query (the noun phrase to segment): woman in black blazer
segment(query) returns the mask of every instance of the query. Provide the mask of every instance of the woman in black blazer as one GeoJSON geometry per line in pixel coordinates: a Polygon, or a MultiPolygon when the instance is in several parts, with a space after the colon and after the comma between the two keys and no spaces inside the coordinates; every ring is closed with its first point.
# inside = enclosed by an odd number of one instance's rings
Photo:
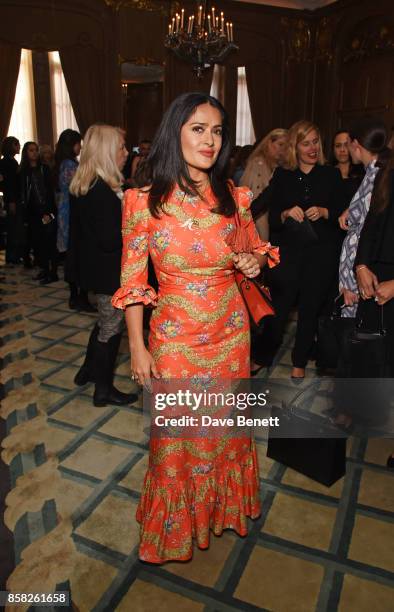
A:
{"type": "Polygon", "coordinates": [[[75,384],[83,385],[90,381],[95,382],[95,390],[93,400],[95,406],[104,406],[108,403],[119,405],[131,403],[137,399],[136,394],[126,394],[119,391],[113,386],[113,373],[124,326],[124,313],[111,305],[112,294],[119,288],[122,247],[121,222],[122,210],[122,194],[121,186],[123,179],[121,172],[127,156],[123,133],[120,129],[105,125],[92,125],[86,133],[79,166],[70,185],[71,202],[70,209],[70,245],[67,262],[68,279],[78,283],[83,290],[95,292],[97,298],[98,320],[90,336],[84,363],[75,377],[75,384]]]}
{"type": "Polygon", "coordinates": [[[280,246],[281,264],[268,272],[267,277],[276,313],[275,317],[268,321],[264,333],[255,343],[253,359],[259,365],[270,366],[277,350],[281,344],[284,330],[291,308],[297,304],[298,316],[296,336],[292,356],[293,365],[292,378],[301,379],[305,376],[305,368],[315,339],[319,314],[329,294],[337,273],[341,240],[338,218],[343,211],[346,204],[342,178],[338,169],[324,165],[320,134],[316,125],[306,121],[300,121],[293,125],[288,132],[288,148],[286,168],[277,168],[268,188],[270,239],[271,243],[280,246]]]}

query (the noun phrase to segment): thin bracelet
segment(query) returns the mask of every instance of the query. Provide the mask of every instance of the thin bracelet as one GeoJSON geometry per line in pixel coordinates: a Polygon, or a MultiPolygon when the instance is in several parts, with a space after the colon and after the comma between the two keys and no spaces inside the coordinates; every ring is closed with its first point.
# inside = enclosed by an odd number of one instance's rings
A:
{"type": "Polygon", "coordinates": [[[366,265],[360,265],[356,266],[356,271],[360,270],[364,268],[368,268],[367,267],[366,265]]]}

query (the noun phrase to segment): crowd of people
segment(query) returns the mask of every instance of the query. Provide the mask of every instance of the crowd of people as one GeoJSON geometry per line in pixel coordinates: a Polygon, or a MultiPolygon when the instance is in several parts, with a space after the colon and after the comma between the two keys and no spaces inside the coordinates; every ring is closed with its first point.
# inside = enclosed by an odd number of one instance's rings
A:
{"type": "MultiPolygon", "coordinates": [[[[394,377],[394,159],[387,129],[379,118],[364,117],[334,135],[326,163],[319,126],[303,119],[286,129],[276,128],[254,145],[231,151],[227,111],[215,98],[204,94],[182,94],[171,103],[152,142],[142,141],[138,155],[132,160],[126,151],[124,130],[101,124],[91,126],[83,137],[72,129],[61,133],[52,161],[49,150],[29,141],[23,147],[20,168],[14,159],[20,143],[10,136],[3,142],[0,172],[8,217],[6,261],[32,266],[32,256],[41,269],[37,277],[43,285],[58,280],[57,266],[62,259],[70,289],[69,307],[92,312],[87,292],[95,292],[98,317],[90,336],[85,360],[74,380],[77,385],[95,382],[94,406],[135,402],[136,395],[119,392],[113,385],[113,373],[122,331],[127,324],[133,380],[149,387],[152,378],[185,379],[207,383],[211,380],[248,378],[275,363],[291,310],[298,312],[290,378],[297,385],[304,379],[307,363],[316,357],[319,317],[332,311],[339,294],[343,299],[342,316],[354,322],[361,314],[370,329],[379,324],[380,309],[385,305],[385,325],[389,349],[387,359],[390,375],[394,377]],[[250,342],[249,314],[235,281],[235,269],[252,279],[262,278],[270,290],[276,316],[268,318],[261,332],[254,331],[250,342]],[[238,223],[249,243],[249,252],[234,252],[229,239],[238,223]],[[145,345],[143,329],[146,306],[151,308],[149,346],[145,345]]],[[[246,535],[246,517],[256,518],[260,512],[256,451],[253,439],[247,433],[235,437],[225,432],[221,439],[199,438],[194,440],[153,437],[150,444],[150,460],[137,513],[141,528],[140,559],[154,563],[191,558],[193,537],[202,549],[209,545],[209,529],[218,535],[227,527],[246,535]]],[[[340,406],[331,415],[336,423],[347,428],[353,418],[340,406]]]]}

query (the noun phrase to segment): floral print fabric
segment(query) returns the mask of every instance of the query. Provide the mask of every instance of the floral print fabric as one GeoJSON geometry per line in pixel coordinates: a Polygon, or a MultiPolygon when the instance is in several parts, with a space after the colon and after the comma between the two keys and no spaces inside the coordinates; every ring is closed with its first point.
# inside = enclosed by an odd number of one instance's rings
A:
{"type": "MultiPolygon", "coordinates": [[[[165,213],[158,220],[150,214],[147,194],[137,190],[126,191],[123,213],[123,247],[121,287],[113,297],[113,305],[121,309],[135,303],[155,305],[151,320],[149,347],[161,376],[208,384],[213,379],[249,378],[249,323],[247,311],[234,279],[233,255],[224,238],[235,228],[234,220],[211,212],[216,203],[210,187],[204,194],[204,200],[191,197],[176,188],[163,206],[165,213]],[[159,285],[158,296],[148,284],[148,253],[152,258],[159,285]]],[[[254,441],[247,435],[234,438],[230,434],[217,439],[151,439],[149,464],[136,517],[141,524],[140,558],[155,564],[169,560],[188,560],[192,555],[192,538],[200,548],[208,548],[210,529],[218,536],[225,528],[233,528],[241,535],[247,534],[247,515],[255,519],[260,513],[258,470],[254,441]]],[[[236,188],[234,194],[242,222],[256,251],[264,255],[271,250],[270,244],[260,241],[249,210],[252,194],[247,188],[236,188]]]]}
{"type": "Polygon", "coordinates": [[[71,159],[67,159],[61,162],[59,170],[58,189],[56,194],[57,210],[57,223],[58,227],[57,234],[57,248],[60,253],[64,252],[68,250],[69,242],[70,209],[69,198],[70,198],[69,189],[70,184],[78,166],[77,162],[71,159]]]}

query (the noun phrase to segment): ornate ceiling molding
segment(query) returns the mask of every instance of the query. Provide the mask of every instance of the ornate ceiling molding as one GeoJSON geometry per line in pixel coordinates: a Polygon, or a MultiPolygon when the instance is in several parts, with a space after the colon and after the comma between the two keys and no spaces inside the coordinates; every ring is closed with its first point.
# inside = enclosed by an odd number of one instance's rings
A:
{"type": "Polygon", "coordinates": [[[169,2],[158,0],[104,0],[107,6],[108,6],[117,12],[121,8],[126,7],[141,10],[153,12],[159,12],[164,15],[168,15],[171,8],[172,3],[168,1],[169,2]]]}

